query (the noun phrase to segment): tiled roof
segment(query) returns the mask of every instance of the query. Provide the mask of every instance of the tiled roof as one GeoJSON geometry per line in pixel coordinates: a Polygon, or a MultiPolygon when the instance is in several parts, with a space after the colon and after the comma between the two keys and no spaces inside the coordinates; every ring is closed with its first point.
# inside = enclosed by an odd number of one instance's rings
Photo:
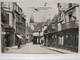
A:
{"type": "Polygon", "coordinates": [[[51,22],[50,19],[46,19],[48,20],[42,25],[44,26],[48,26],[50,23],[51,22]]]}
{"type": "Polygon", "coordinates": [[[31,28],[27,26],[26,32],[27,30],[27,34],[31,34],[32,33],[32,29],[31,28]]]}
{"type": "Polygon", "coordinates": [[[33,26],[36,27],[38,23],[34,23],[33,26]]]}
{"type": "Polygon", "coordinates": [[[39,22],[41,23],[38,23],[33,32],[43,31],[42,30],[42,26],[44,22],[39,22]]]}

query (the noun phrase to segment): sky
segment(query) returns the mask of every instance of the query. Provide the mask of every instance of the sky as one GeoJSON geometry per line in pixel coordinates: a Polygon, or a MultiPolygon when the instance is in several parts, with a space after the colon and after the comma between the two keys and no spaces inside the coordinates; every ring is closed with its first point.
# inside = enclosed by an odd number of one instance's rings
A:
{"type": "Polygon", "coordinates": [[[51,2],[47,2],[48,3],[45,2],[17,2],[18,5],[22,8],[23,12],[26,16],[26,22],[29,23],[31,15],[35,16],[34,17],[34,21],[37,22],[47,21],[45,20],[47,19],[51,19],[55,16],[54,15],[58,13],[57,3],[51,2]],[[38,8],[39,10],[38,11],[34,10],[34,8],[38,8]],[[44,6],[45,4],[46,3],[46,6],[44,6]]]}

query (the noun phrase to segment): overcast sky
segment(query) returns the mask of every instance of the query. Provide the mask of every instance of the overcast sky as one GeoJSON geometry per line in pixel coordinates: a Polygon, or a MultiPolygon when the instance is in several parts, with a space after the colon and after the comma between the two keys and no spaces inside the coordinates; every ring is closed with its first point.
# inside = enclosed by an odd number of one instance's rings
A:
{"type": "Polygon", "coordinates": [[[26,19],[28,23],[30,21],[30,18],[32,14],[34,16],[34,20],[35,22],[40,22],[46,20],[46,19],[52,19],[54,17],[54,15],[58,13],[57,3],[49,2],[46,5],[46,6],[44,6],[45,5],[45,2],[17,2],[18,5],[23,9],[23,11],[26,16],[26,19]],[[39,11],[36,11],[34,10],[34,6],[35,8],[39,8],[39,11]],[[45,8],[43,9],[43,8],[45,8]],[[45,10],[44,10],[45,9],[45,10]]]}

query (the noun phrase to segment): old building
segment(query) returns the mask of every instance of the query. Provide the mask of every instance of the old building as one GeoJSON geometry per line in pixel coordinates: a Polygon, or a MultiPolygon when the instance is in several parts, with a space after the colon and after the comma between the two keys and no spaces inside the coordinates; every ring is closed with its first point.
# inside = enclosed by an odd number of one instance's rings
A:
{"type": "Polygon", "coordinates": [[[27,26],[26,29],[26,36],[27,42],[32,42],[33,37],[32,30],[30,26],[27,26]]]}
{"type": "Polygon", "coordinates": [[[22,22],[22,26],[21,24],[22,28],[21,26],[21,31],[20,31],[23,38],[23,43],[26,43],[26,14],[25,16],[23,12],[22,16],[22,20],[21,18],[22,22]]]}
{"type": "Polygon", "coordinates": [[[4,25],[6,34],[5,37],[6,41],[5,39],[6,45],[7,46],[10,47],[8,46],[13,46],[15,42],[14,43],[15,37],[15,33],[14,24],[14,20],[13,7],[13,3],[9,2],[2,2],[2,7],[5,11],[6,13],[6,20],[4,25]]]}
{"type": "MultiPolygon", "coordinates": [[[[3,27],[2,28],[3,30],[1,30],[5,32],[5,38],[4,36],[5,41],[2,43],[5,43],[6,47],[10,47],[17,44],[18,40],[17,42],[17,38],[21,38],[23,42],[24,40],[25,42],[25,37],[26,29],[25,31],[26,23],[26,17],[23,13],[22,8],[19,7],[16,2],[1,2],[1,13],[2,11],[1,15],[2,25],[3,27]],[[5,29],[3,29],[3,28],[4,28],[5,29]]],[[[2,31],[2,33],[3,33],[3,32],[2,31]]]]}
{"type": "Polygon", "coordinates": [[[61,39],[61,42],[58,43],[60,43],[59,47],[65,49],[78,52],[78,43],[79,37],[78,39],[79,34],[78,36],[79,30],[79,23],[78,25],[79,19],[79,13],[78,15],[79,11],[79,5],[74,3],[67,3],[64,5],[61,5],[59,2],[58,7],[58,9],[62,9],[60,8],[63,6],[65,7],[63,8],[65,9],[59,10],[59,13],[61,17],[58,21],[61,23],[57,23],[61,25],[61,30],[62,30],[59,35],[61,35],[57,38],[59,38],[59,42],[61,39]],[[63,11],[62,12],[62,10],[63,10],[63,11]]]}
{"type": "Polygon", "coordinates": [[[34,22],[32,23],[27,23],[26,32],[26,36],[27,42],[32,42],[33,36],[33,31],[39,22],[34,22]]]}
{"type": "Polygon", "coordinates": [[[14,9],[15,21],[15,44],[17,44],[19,39],[20,40],[23,42],[25,42],[25,37],[26,29],[25,31],[26,23],[26,17],[23,12],[22,8],[21,8],[16,4],[18,3],[14,3],[14,9]]]}
{"type": "Polygon", "coordinates": [[[42,27],[42,26],[44,22],[40,22],[40,24],[39,22],[33,31],[33,43],[36,44],[40,44],[41,42],[41,37],[43,36],[42,27]]]}
{"type": "Polygon", "coordinates": [[[1,43],[2,47],[1,45],[2,50],[0,51],[4,52],[5,44],[5,33],[6,35],[5,28],[6,17],[7,19],[6,14],[6,13],[2,6],[2,2],[0,2],[1,14],[0,12],[1,16],[1,19],[0,17],[1,21],[1,43]]]}
{"type": "Polygon", "coordinates": [[[43,42],[44,40],[44,45],[46,45],[46,38],[45,40],[46,36],[45,37],[44,32],[47,28],[51,22],[50,19],[47,19],[46,23],[45,21],[42,28],[43,35],[42,38],[43,42]]]}
{"type": "Polygon", "coordinates": [[[56,35],[57,29],[58,17],[58,15],[55,15],[51,22],[49,24],[47,28],[44,32],[45,44],[45,46],[55,46],[57,43],[57,33],[56,35]]]}
{"type": "Polygon", "coordinates": [[[79,34],[78,35],[79,31],[79,23],[78,25],[79,19],[79,5],[74,3],[58,3],[58,11],[59,11],[58,15],[53,18],[52,23],[50,23],[50,24],[47,29],[46,29],[44,33],[45,39],[47,46],[50,46],[63,49],[70,50],[76,52],[78,52],[78,44],[79,36],[78,38],[79,34]]]}

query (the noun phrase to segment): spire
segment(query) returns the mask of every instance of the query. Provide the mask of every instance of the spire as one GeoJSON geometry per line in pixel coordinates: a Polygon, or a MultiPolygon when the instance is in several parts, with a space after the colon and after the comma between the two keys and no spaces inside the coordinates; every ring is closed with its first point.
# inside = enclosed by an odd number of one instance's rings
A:
{"type": "Polygon", "coordinates": [[[30,18],[30,23],[34,23],[34,18],[32,14],[30,18]]]}

